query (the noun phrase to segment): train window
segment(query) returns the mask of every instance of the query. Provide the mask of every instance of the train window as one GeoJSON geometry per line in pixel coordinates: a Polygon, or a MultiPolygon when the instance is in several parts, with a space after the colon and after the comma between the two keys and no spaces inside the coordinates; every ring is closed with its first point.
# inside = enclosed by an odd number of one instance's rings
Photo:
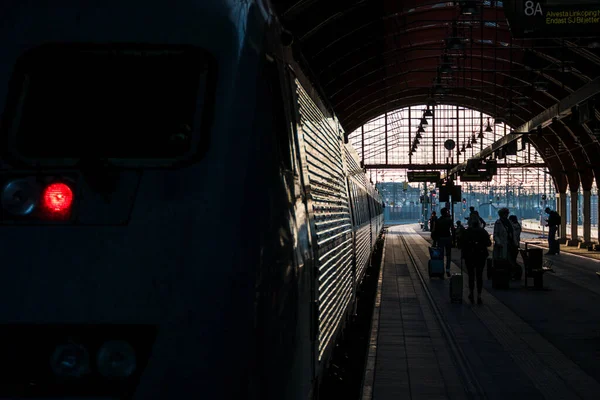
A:
{"type": "Polygon", "coordinates": [[[189,157],[201,142],[201,130],[208,117],[212,102],[211,89],[215,69],[211,57],[203,50],[188,46],[92,45],[77,44],[54,44],[42,46],[27,53],[19,59],[12,82],[14,116],[11,125],[9,146],[21,156],[30,159],[78,159],[85,158],[168,159],[189,157]]]}

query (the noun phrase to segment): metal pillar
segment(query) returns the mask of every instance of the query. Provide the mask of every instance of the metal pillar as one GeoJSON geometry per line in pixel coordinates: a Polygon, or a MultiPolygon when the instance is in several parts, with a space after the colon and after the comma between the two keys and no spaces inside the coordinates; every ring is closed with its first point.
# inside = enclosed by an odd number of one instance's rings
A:
{"type": "Polygon", "coordinates": [[[591,190],[584,190],[583,193],[583,243],[587,244],[591,243],[591,190]]]}
{"type": "Polygon", "coordinates": [[[578,241],[578,191],[571,191],[571,197],[570,195],[571,203],[571,219],[570,217],[571,223],[571,241],[578,241]]]}
{"type": "Polygon", "coordinates": [[[557,211],[561,217],[561,223],[559,229],[559,234],[560,240],[558,241],[562,244],[566,244],[566,240],[567,236],[566,227],[567,217],[566,219],[567,207],[567,197],[566,192],[556,193],[557,203],[557,211]]]}

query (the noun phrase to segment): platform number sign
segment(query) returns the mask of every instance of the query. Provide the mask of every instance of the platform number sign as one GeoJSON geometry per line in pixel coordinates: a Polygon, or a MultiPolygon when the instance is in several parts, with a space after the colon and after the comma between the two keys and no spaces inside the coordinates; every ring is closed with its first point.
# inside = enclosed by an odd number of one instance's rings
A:
{"type": "Polygon", "coordinates": [[[539,2],[536,2],[529,0],[524,3],[524,14],[529,17],[534,16],[543,16],[543,13],[541,5],[539,2]]]}

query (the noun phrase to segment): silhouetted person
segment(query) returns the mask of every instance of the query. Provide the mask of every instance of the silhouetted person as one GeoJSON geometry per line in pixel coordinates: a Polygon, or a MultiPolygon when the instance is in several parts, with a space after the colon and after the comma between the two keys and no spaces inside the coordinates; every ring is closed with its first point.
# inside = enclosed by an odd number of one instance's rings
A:
{"type": "Polygon", "coordinates": [[[433,242],[431,246],[436,247],[437,245],[437,239],[434,232],[435,230],[435,226],[437,219],[436,213],[437,212],[433,211],[428,221],[429,225],[429,229],[431,233],[431,237],[433,242]]]}
{"type": "Polygon", "coordinates": [[[456,241],[456,247],[460,249],[462,245],[462,236],[465,230],[465,228],[462,224],[460,220],[457,220],[456,223],[456,238],[455,243],[456,241]]]}
{"type": "Polygon", "coordinates": [[[469,227],[464,232],[462,238],[462,257],[465,261],[467,269],[469,281],[469,287],[470,293],[468,297],[473,303],[474,299],[474,295],[475,279],[477,282],[478,303],[482,304],[481,296],[483,284],[483,272],[488,255],[488,247],[492,245],[488,232],[480,226],[478,221],[473,219],[469,223],[469,227]]]}
{"type": "Polygon", "coordinates": [[[441,208],[441,215],[435,223],[435,228],[434,235],[436,238],[438,245],[442,250],[442,256],[446,255],[446,273],[449,278],[450,276],[451,252],[453,239],[455,232],[454,224],[447,208],[441,208]]]}
{"type": "Polygon", "coordinates": [[[549,207],[545,207],[545,211],[549,216],[547,219],[547,224],[545,225],[549,227],[548,242],[549,250],[545,255],[560,255],[560,247],[556,238],[556,234],[561,221],[560,215],[555,211],[551,210],[549,207]]]}
{"type": "Polygon", "coordinates": [[[476,211],[474,206],[470,206],[469,208],[470,212],[468,219],[467,226],[471,226],[470,222],[468,222],[472,219],[473,219],[477,220],[482,228],[485,228],[487,224],[486,223],[480,216],[478,212],[479,211],[476,211]]]}
{"type": "Polygon", "coordinates": [[[509,260],[512,264],[513,257],[517,250],[514,241],[514,229],[511,222],[508,220],[509,212],[508,208],[502,208],[497,212],[500,218],[495,222],[493,235],[494,239],[493,258],[500,260],[509,260]]]}
{"type": "Polygon", "coordinates": [[[521,266],[517,264],[518,249],[520,246],[520,240],[521,236],[522,228],[518,220],[517,216],[511,214],[508,219],[512,225],[513,229],[513,237],[516,250],[511,254],[512,256],[511,262],[512,262],[514,268],[514,272],[513,277],[516,280],[520,280],[522,275],[522,270],[521,266]]]}

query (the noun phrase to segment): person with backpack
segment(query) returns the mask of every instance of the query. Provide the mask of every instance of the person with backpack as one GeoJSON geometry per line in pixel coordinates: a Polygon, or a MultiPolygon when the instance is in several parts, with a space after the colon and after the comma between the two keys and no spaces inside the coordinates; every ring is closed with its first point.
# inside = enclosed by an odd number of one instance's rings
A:
{"type": "Polygon", "coordinates": [[[476,211],[474,206],[470,206],[469,211],[470,209],[470,213],[468,218],[467,216],[467,226],[471,226],[470,225],[469,221],[473,219],[473,220],[477,220],[482,228],[485,228],[487,224],[486,223],[483,218],[481,218],[478,212],[479,211],[476,211]]]}
{"type": "Polygon", "coordinates": [[[465,261],[469,280],[469,287],[470,293],[468,297],[471,302],[474,302],[474,296],[475,280],[477,284],[477,290],[478,296],[477,300],[478,304],[482,304],[481,296],[483,285],[483,273],[488,255],[488,247],[492,245],[488,232],[480,226],[478,220],[472,219],[469,222],[469,227],[463,232],[462,239],[462,257],[465,261]]]}
{"type": "Polygon", "coordinates": [[[560,255],[560,246],[556,238],[558,228],[561,223],[561,217],[557,212],[552,210],[547,206],[544,211],[549,215],[546,226],[550,227],[549,228],[548,239],[549,250],[545,255],[560,255]]]}

